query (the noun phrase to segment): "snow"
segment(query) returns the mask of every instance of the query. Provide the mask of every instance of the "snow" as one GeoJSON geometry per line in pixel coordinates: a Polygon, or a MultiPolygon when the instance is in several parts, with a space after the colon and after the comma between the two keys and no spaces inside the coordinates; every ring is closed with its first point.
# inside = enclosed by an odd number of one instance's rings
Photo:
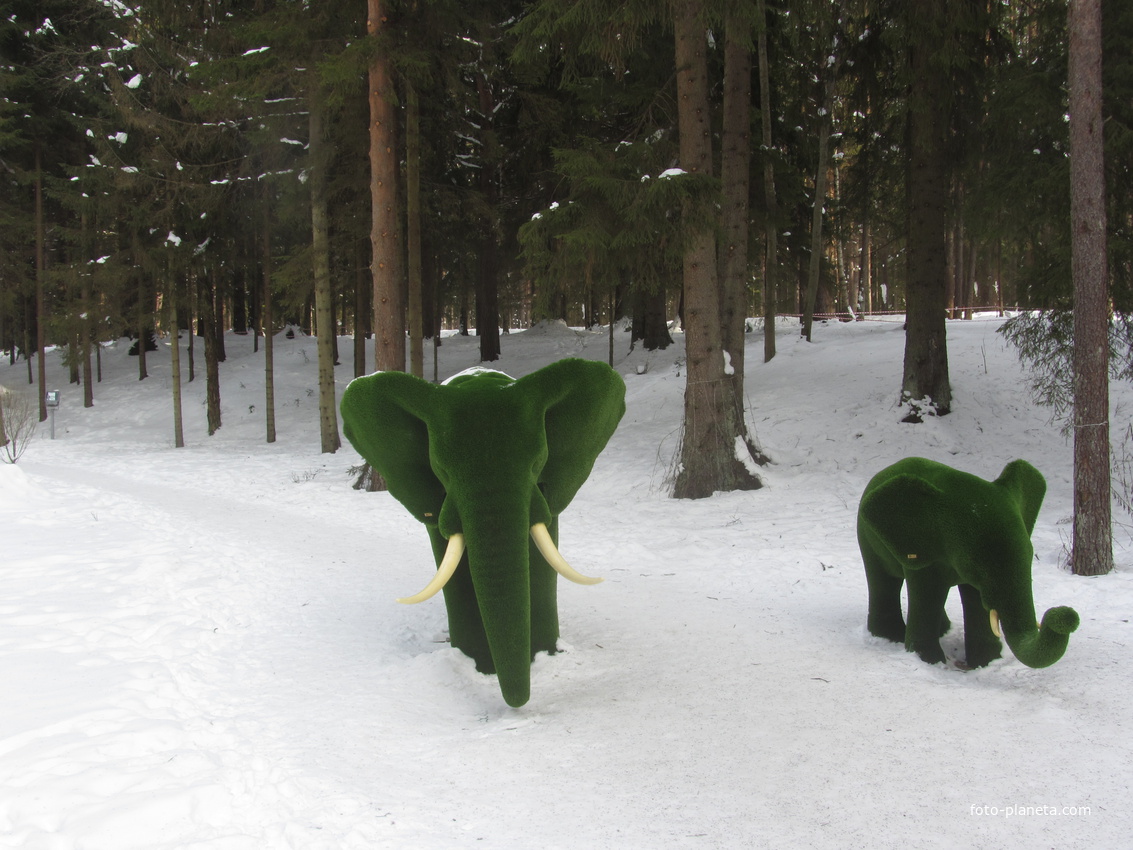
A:
{"type": "Polygon", "coordinates": [[[751,452],[745,440],[741,435],[736,435],[734,442],[734,456],[745,468],[749,474],[756,478],[762,479],[760,472],[759,465],[751,455],[751,452]]]}
{"type": "MultiPolygon", "coordinates": [[[[147,358],[150,377],[141,383],[126,339],[104,349],[95,407],[85,411],[58,353],[48,354],[49,385],[62,389],[54,441],[43,426],[17,466],[0,465],[0,846],[53,850],[360,850],[372,848],[821,848],[1126,847],[1131,828],[1133,546],[1118,529],[1115,573],[1086,580],[1061,567],[1070,536],[1072,449],[1030,400],[1015,356],[997,335],[994,317],[948,324],[953,413],[915,425],[900,424],[901,316],[888,321],[816,324],[813,344],[800,340],[794,322],[780,325],[777,358],[764,365],[761,334],[748,335],[747,392],[752,433],[775,463],[760,469],[764,489],[681,502],[666,495],[683,410],[683,337],[665,351],[645,352],[618,335],[616,365],[627,381],[627,416],[561,521],[560,548],[576,569],[607,579],[596,588],[560,583],[561,653],[534,661],[531,702],[517,710],[504,705],[495,682],[446,644],[443,601],[403,607],[394,600],[423,586],[434,571],[426,531],[386,494],[354,491],[348,469],[360,460],[351,448],[319,454],[315,340],[276,338],[277,443],[264,444],[263,359],[248,336],[229,336],[221,375],[224,427],[206,437],[202,345],[196,345],[197,381],[183,384],[187,448],[173,449],[168,339],[147,358]],[[1083,621],[1058,665],[1032,671],[1008,656],[979,671],[928,664],[865,631],[866,588],[853,526],[860,491],[876,470],[913,453],[993,478],[1011,458],[1026,457],[1045,473],[1049,491],[1035,530],[1034,596],[1039,609],[1072,604],[1083,621]]],[[[565,356],[605,359],[608,335],[550,323],[502,337],[503,357],[491,365],[518,376],[565,356]]],[[[441,379],[478,364],[476,338],[447,337],[439,350],[441,379]]],[[[1115,438],[1121,437],[1133,389],[1114,383],[1115,438]]],[[[26,389],[27,363],[3,360],[0,384],[26,389]]],[[[349,384],[350,339],[341,339],[338,389],[349,384]]],[[[960,625],[944,641],[951,658],[962,650],[960,625]]],[[[956,594],[948,613],[961,624],[956,594]]]]}

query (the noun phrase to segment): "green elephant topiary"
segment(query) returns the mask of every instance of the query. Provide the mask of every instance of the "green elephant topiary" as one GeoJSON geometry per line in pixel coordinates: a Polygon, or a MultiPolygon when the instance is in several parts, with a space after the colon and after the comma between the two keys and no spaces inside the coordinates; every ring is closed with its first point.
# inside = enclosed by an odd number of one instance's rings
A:
{"type": "Polygon", "coordinates": [[[903,643],[929,664],[946,661],[939,640],[951,626],[943,608],[951,587],[958,586],[964,614],[966,665],[971,668],[984,666],[1001,655],[1001,634],[1020,662],[1035,669],[1048,666],[1060,660],[1080,619],[1072,607],[1052,607],[1037,624],[1032,596],[1031,566],[1033,553],[1030,537],[1046,491],[1045,478],[1024,460],[1011,461],[993,483],[927,459],[908,457],[877,473],[865,488],[858,511],[857,533],[867,579],[869,599],[867,628],[872,635],[903,643]],[[908,617],[902,620],[901,584],[907,585],[908,617]]]}
{"type": "Polygon", "coordinates": [[[519,379],[487,369],[469,370],[438,386],[401,372],[383,372],[356,379],[346,389],[341,404],[345,437],[385,480],[390,491],[428,530],[439,570],[426,588],[403,602],[421,602],[443,588],[452,645],[474,659],[479,671],[497,674],[502,694],[508,705],[522,706],[530,697],[530,663],[537,652],[555,653],[558,635],[557,574],[581,583],[597,583],[573,571],[557,551],[558,517],[581,487],[624,413],[625,384],[619,374],[603,363],[567,358],[519,379]]]}

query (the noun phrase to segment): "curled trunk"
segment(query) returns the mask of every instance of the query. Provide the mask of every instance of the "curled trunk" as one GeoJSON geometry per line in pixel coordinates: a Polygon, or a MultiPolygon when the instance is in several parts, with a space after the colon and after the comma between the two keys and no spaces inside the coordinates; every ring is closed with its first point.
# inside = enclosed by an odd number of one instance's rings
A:
{"type": "Polygon", "coordinates": [[[1079,624],[1079,616],[1072,608],[1065,606],[1050,608],[1044,615],[1041,625],[1036,625],[1032,607],[1030,614],[1016,614],[1010,617],[1004,615],[1000,625],[1004,638],[1012,652],[1021,663],[1032,668],[1041,668],[1049,666],[1061,659],[1067,647],[1070,634],[1076,630],[1079,624]]]}

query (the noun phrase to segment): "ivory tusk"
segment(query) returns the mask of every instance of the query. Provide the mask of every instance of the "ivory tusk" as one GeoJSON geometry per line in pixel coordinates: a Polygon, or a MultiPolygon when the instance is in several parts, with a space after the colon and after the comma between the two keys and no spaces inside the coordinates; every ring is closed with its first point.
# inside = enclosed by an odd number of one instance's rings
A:
{"type": "Polygon", "coordinates": [[[1002,638],[1002,634],[1000,626],[998,613],[993,608],[989,613],[991,630],[997,638],[1002,638]]]}
{"type": "Polygon", "coordinates": [[[553,541],[545,524],[536,522],[531,528],[531,535],[538,549],[546,561],[558,574],[571,581],[579,584],[591,585],[603,582],[603,578],[588,577],[579,573],[570,566],[559,552],[553,541]]]}
{"type": "Polygon", "coordinates": [[[440,591],[447,583],[454,573],[460,561],[464,551],[464,535],[455,532],[449,539],[445,554],[434,577],[424,589],[412,596],[397,599],[398,603],[409,604],[414,604],[422,602],[430,598],[440,591]]]}

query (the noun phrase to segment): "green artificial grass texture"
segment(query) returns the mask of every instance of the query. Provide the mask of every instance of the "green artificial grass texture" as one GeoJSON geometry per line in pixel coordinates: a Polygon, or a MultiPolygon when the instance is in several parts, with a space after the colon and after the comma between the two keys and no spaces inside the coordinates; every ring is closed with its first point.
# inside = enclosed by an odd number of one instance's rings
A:
{"type": "Polygon", "coordinates": [[[1047,489],[1044,477],[1023,459],[1010,462],[993,482],[924,458],[910,457],[879,472],[866,487],[859,506],[857,532],[866,574],[869,597],[868,628],[871,634],[901,643],[931,664],[946,661],[938,640],[951,628],[944,607],[950,589],[958,586],[964,614],[966,667],[982,667],[1000,656],[1002,647],[992,628],[989,612],[996,611],[1002,633],[1015,656],[1028,667],[1047,667],[1061,658],[1080,619],[1071,607],[1048,609],[1041,629],[1037,625],[1031,587],[1032,548],[1030,538],[1047,489]],[[901,585],[907,587],[908,621],[901,617],[901,585]]]}
{"type": "Polygon", "coordinates": [[[467,549],[444,594],[452,645],[472,657],[481,672],[498,674],[503,697],[511,705],[523,705],[530,696],[530,664],[535,652],[554,653],[559,633],[555,573],[529,539],[534,523],[545,523],[557,545],[558,518],[585,481],[625,411],[625,381],[604,363],[566,358],[517,380],[497,371],[474,370],[439,386],[401,372],[381,372],[353,380],[340,403],[346,437],[386,482],[390,493],[427,528],[438,565],[452,534],[463,533],[467,549]]]}

